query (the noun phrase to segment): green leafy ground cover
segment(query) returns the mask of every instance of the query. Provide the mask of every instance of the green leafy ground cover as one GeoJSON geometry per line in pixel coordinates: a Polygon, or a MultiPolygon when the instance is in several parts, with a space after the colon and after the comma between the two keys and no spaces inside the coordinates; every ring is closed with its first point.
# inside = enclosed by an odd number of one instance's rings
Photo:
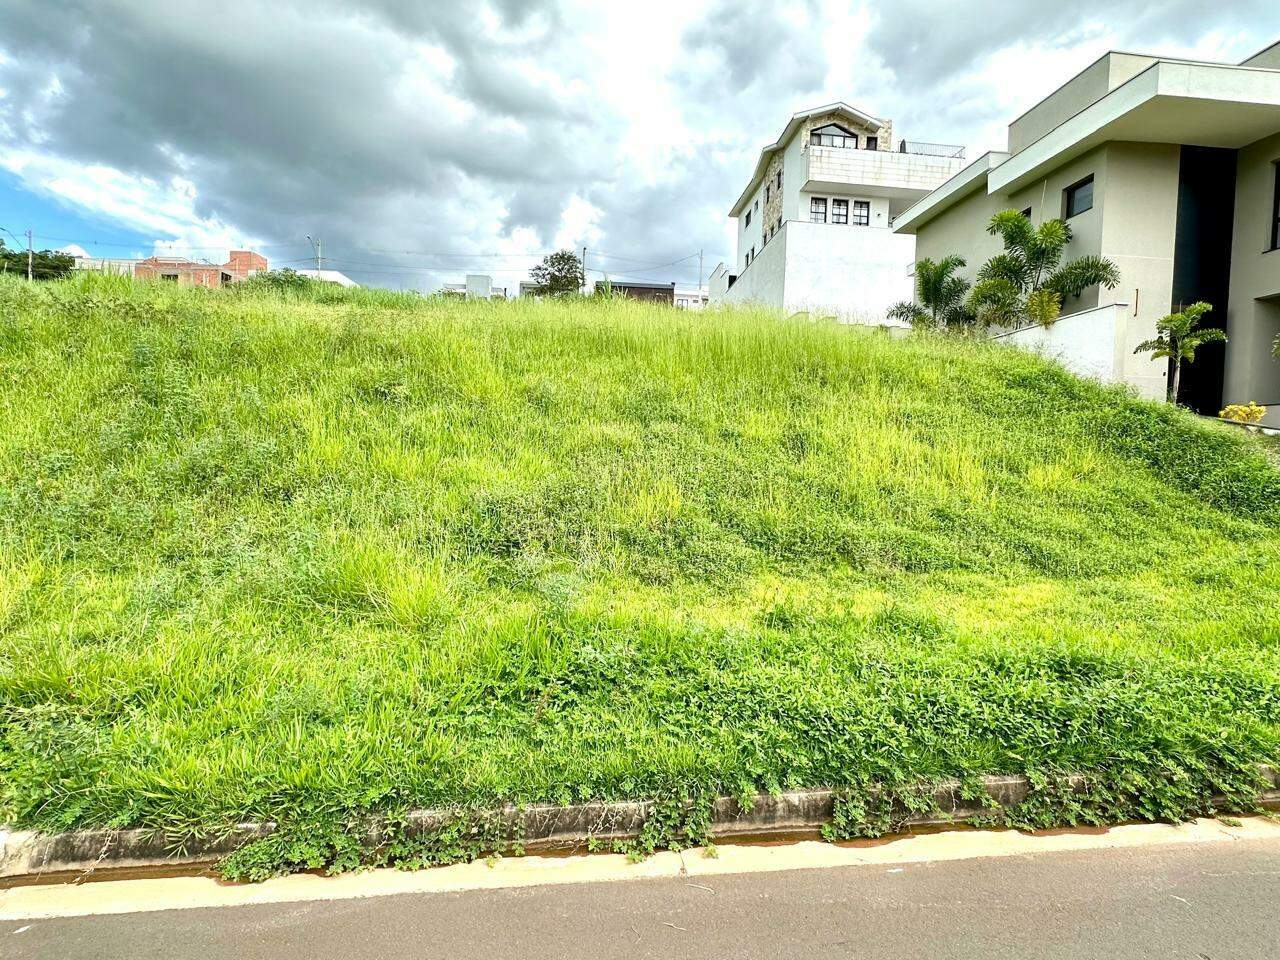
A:
{"type": "Polygon", "coordinates": [[[332,826],[360,813],[515,802],[699,796],[812,786],[908,785],[937,777],[1086,771],[1108,785],[1091,810],[1057,806],[1041,818],[1187,815],[1217,789],[1247,791],[1256,763],[1280,758],[1280,474],[1251,438],[1074,378],[1052,364],[1002,347],[729,312],[692,315],[631,303],[457,303],[374,293],[215,293],[91,277],[44,285],[0,282],[0,823],[42,828],[149,825],[180,841],[250,818],[332,826]]]}

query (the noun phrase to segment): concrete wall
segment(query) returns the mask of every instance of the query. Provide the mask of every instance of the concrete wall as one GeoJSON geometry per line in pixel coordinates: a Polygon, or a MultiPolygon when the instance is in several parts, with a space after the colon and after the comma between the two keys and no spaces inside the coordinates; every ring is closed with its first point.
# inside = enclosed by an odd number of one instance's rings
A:
{"type": "Polygon", "coordinates": [[[848,322],[886,324],[885,312],[894,302],[911,299],[912,289],[910,270],[915,258],[915,238],[872,227],[843,227],[792,221],[785,228],[786,279],[784,294],[784,309],[789,313],[804,311],[837,317],[848,322]]]}
{"type": "Polygon", "coordinates": [[[1008,201],[1004,197],[988,195],[985,185],[940,215],[917,228],[916,237],[916,260],[927,258],[937,261],[946,256],[954,254],[965,258],[967,266],[958,273],[971,281],[975,278],[977,269],[988,259],[1003,250],[1000,240],[987,232],[986,226],[994,214],[1008,207],[1008,201]]]}
{"type": "Polygon", "coordinates": [[[1009,125],[1009,149],[1012,154],[1020,151],[1156,62],[1156,57],[1115,52],[1111,52],[1101,58],[1009,125]]]}
{"type": "Polygon", "coordinates": [[[837,184],[872,184],[877,187],[920,191],[922,195],[931,191],[963,168],[964,160],[905,153],[808,146],[807,180],[837,184]]]}
{"type": "Polygon", "coordinates": [[[1124,380],[1123,361],[1125,317],[1129,304],[1116,303],[1077,313],[1059,320],[1048,328],[1034,326],[996,334],[993,340],[1034,352],[1058,361],[1074,373],[1106,382],[1120,382],[1124,380]]]}
{"type": "Polygon", "coordinates": [[[1112,143],[1107,145],[1107,180],[1102,222],[1101,254],[1114,261],[1121,270],[1121,284],[1113,290],[1101,292],[1101,303],[1130,302],[1123,334],[1125,353],[1124,375],[1144,396],[1163,398],[1167,383],[1167,362],[1132,353],[1139,343],[1156,335],[1155,323],[1171,311],[1179,181],[1180,146],[1176,144],[1112,143]]]}
{"type": "MultiPolygon", "coordinates": [[[[1275,163],[1280,160],[1280,133],[1240,150],[1238,157],[1236,206],[1233,234],[1230,303],[1227,319],[1229,341],[1226,347],[1224,403],[1255,402],[1274,405],[1264,422],[1280,426],[1280,363],[1272,353],[1272,346],[1280,331],[1280,250],[1269,250],[1269,230],[1275,186],[1275,163]]],[[[1280,46],[1274,50],[1280,58],[1280,46]]]]}
{"type": "Polygon", "coordinates": [[[1245,66],[1274,69],[1280,69],[1280,41],[1244,61],[1241,65],[1245,66]]]}
{"type": "Polygon", "coordinates": [[[792,224],[784,224],[784,228],[758,254],[750,266],[744,269],[739,265],[736,282],[723,293],[723,301],[727,303],[750,303],[780,309],[784,306],[784,282],[786,266],[786,248],[789,229],[792,224]]]}
{"type": "MultiPolygon", "coordinates": [[[[1071,219],[1068,223],[1074,236],[1065,253],[1067,259],[1100,254],[1102,247],[1101,229],[1107,177],[1107,149],[1101,147],[1061,167],[1041,180],[1011,195],[989,194],[982,188],[917,229],[916,259],[927,257],[936,260],[951,254],[963,256],[968,264],[960,274],[973,281],[979,268],[987,259],[1003,250],[1002,241],[987,232],[987,224],[995,213],[1007,209],[1022,210],[1031,209],[1031,221],[1036,224],[1063,216],[1062,199],[1065,188],[1092,174],[1094,178],[1095,199],[1093,209],[1071,219]]],[[[1064,314],[1089,309],[1099,304],[1097,290],[1089,290],[1064,305],[1064,314]]]]}

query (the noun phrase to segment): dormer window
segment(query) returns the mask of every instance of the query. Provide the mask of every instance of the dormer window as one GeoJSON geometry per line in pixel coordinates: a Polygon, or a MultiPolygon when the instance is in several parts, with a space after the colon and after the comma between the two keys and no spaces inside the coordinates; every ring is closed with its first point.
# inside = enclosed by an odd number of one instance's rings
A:
{"type": "Polygon", "coordinates": [[[810,141],[812,145],[817,146],[858,149],[858,136],[847,129],[837,124],[828,124],[810,131],[810,141]]]}

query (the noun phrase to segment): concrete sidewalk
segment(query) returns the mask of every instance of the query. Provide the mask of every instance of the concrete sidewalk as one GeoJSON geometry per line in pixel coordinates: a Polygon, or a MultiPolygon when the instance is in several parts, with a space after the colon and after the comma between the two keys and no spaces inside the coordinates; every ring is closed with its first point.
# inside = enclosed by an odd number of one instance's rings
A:
{"type": "Polygon", "coordinates": [[[1264,960],[1280,954],[1280,839],[1255,836],[1233,839],[1224,827],[1222,841],[1131,846],[783,871],[656,877],[615,882],[592,882],[5,922],[0,925],[0,956],[17,960],[188,958],[203,960],[275,958],[533,958],[670,957],[745,958],[805,955],[864,958],[1165,958],[1264,960]]]}

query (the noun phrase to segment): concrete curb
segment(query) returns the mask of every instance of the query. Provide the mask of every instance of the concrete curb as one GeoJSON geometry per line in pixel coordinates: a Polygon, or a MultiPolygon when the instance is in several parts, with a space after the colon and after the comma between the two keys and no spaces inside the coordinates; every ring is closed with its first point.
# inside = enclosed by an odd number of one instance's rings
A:
{"type": "MultiPolygon", "coordinates": [[[[87,830],[45,835],[30,831],[0,829],[0,886],[84,878],[96,872],[141,871],[185,871],[211,865],[244,843],[267,836],[277,828],[273,822],[239,824],[224,835],[178,846],[159,832],[147,829],[87,830]]],[[[502,837],[517,838],[528,852],[548,852],[582,847],[590,839],[606,842],[634,838],[640,831],[654,806],[649,800],[571,805],[505,806],[489,814],[502,837]]],[[[748,809],[731,797],[716,798],[711,809],[712,836],[719,840],[814,835],[831,821],[838,792],[827,788],[757,795],[748,809]]],[[[934,788],[932,811],[902,817],[902,827],[929,827],[961,823],[994,809],[1015,807],[1031,795],[1031,782],[1024,776],[988,776],[980,781],[989,801],[985,805],[965,798],[959,781],[943,781],[934,788]]],[[[456,810],[422,810],[409,815],[410,832],[428,832],[455,819],[456,810]]],[[[1280,809],[1280,769],[1260,767],[1265,786],[1256,801],[1262,807],[1280,809]]],[[[1066,781],[1071,790],[1083,789],[1087,778],[1075,774],[1066,781]]],[[[367,842],[377,845],[380,831],[373,822],[367,828],[367,842]]],[[[1215,807],[1226,803],[1225,797],[1214,797],[1215,807]]]]}

